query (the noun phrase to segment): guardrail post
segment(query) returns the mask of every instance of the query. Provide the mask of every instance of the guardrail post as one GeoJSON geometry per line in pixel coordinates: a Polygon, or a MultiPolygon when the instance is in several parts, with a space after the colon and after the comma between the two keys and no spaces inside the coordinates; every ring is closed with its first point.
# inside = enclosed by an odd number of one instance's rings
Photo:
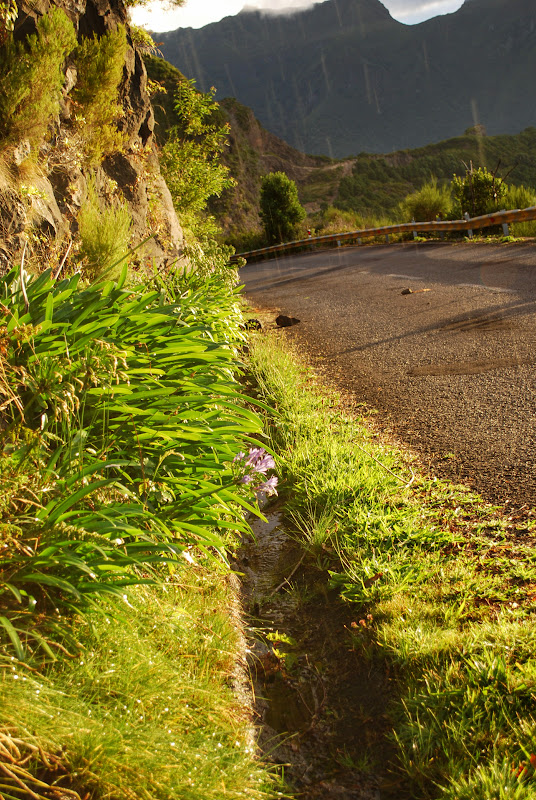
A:
{"type": "Polygon", "coordinates": [[[362,240],[361,237],[358,237],[357,241],[358,245],[361,245],[362,244],[362,240]]]}
{"type": "MultiPolygon", "coordinates": [[[[468,229],[467,234],[468,232],[468,238],[472,239],[473,237],[473,231],[472,229],[468,229]]],[[[465,212],[464,217],[467,222],[470,218],[468,212],[465,212]]]]}
{"type": "Polygon", "coordinates": [[[385,241],[388,245],[389,243],[389,234],[386,234],[385,237],[385,241]]]}
{"type": "MultiPolygon", "coordinates": [[[[412,233],[413,233],[413,239],[416,240],[418,235],[417,231],[414,230],[412,233]]],[[[415,219],[413,218],[411,222],[412,222],[413,226],[415,223],[415,219]]]]}
{"type": "Polygon", "coordinates": [[[337,240],[337,247],[340,248],[341,246],[341,241],[339,240],[337,240]]]}
{"type": "MultiPolygon", "coordinates": [[[[502,225],[503,234],[506,238],[507,237],[510,235],[509,229],[509,225],[507,222],[503,222],[502,225]]],[[[504,211],[506,209],[504,209],[500,211],[504,211]]]]}

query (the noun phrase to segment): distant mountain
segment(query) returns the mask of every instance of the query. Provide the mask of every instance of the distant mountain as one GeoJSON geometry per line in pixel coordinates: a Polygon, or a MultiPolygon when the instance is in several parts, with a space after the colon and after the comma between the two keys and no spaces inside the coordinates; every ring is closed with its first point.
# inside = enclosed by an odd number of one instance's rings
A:
{"type": "Polygon", "coordinates": [[[197,30],[185,29],[154,35],[167,59],[205,90],[214,84],[220,98],[230,95],[252,108],[262,125],[302,151],[341,157],[362,152],[385,152],[419,146],[459,134],[474,123],[482,123],[490,134],[513,133],[536,123],[536,9],[535,0],[467,0],[457,12],[435,18],[411,27],[395,21],[379,0],[327,0],[290,16],[272,16],[249,10],[197,30]]]}

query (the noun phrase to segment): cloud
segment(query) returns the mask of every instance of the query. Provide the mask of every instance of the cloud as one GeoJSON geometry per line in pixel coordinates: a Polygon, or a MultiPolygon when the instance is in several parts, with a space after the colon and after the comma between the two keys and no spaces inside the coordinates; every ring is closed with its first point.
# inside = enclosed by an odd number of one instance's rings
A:
{"type": "MultiPolygon", "coordinates": [[[[225,4],[220,0],[187,0],[184,7],[171,10],[164,3],[156,1],[146,6],[132,8],[131,14],[135,24],[144,25],[153,30],[160,31],[172,30],[181,27],[191,27],[198,28],[227,16],[235,15],[244,8],[258,9],[266,13],[282,13],[300,10],[326,0],[225,0],[225,4]]],[[[419,22],[434,15],[450,13],[458,9],[464,0],[381,0],[394,18],[408,24],[419,22]]]]}
{"type": "MultiPolygon", "coordinates": [[[[463,4],[463,0],[381,0],[393,17],[400,20],[413,19],[426,19],[432,16],[449,13],[455,11],[463,4]]],[[[255,9],[271,13],[283,13],[289,11],[304,9],[326,0],[247,0],[244,9],[255,9]]]]}
{"type": "Polygon", "coordinates": [[[460,8],[464,0],[382,0],[384,5],[387,7],[393,17],[403,22],[414,22],[423,20],[437,15],[451,13],[460,8]]]}
{"type": "Polygon", "coordinates": [[[309,7],[319,2],[324,2],[324,0],[249,0],[244,7],[244,10],[248,9],[252,9],[264,11],[268,13],[284,13],[288,11],[301,10],[309,7]]]}

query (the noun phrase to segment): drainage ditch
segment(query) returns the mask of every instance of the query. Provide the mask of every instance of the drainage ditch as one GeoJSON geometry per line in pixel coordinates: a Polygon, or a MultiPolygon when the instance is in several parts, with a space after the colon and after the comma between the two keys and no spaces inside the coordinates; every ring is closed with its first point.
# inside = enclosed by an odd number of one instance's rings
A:
{"type": "Polygon", "coordinates": [[[256,540],[244,542],[237,556],[236,568],[242,575],[242,603],[248,619],[248,664],[253,686],[258,743],[264,758],[280,768],[292,794],[302,800],[336,800],[386,800],[405,796],[402,788],[386,766],[394,754],[388,738],[389,724],[386,714],[392,685],[384,664],[364,655],[357,632],[366,634],[367,619],[361,620],[359,608],[342,602],[328,587],[328,573],[305,554],[297,539],[292,538],[285,526],[282,506],[277,503],[264,511],[267,522],[255,520],[251,523],[256,540]]]}

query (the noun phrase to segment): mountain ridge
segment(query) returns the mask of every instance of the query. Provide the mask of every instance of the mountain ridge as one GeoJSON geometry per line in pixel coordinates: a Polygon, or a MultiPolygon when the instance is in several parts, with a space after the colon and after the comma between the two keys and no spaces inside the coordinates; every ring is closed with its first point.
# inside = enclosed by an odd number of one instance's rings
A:
{"type": "Polygon", "coordinates": [[[301,151],[340,157],[361,152],[384,152],[414,147],[455,135],[474,123],[483,123],[491,134],[516,132],[536,122],[535,90],[529,79],[536,69],[536,10],[530,0],[467,0],[458,11],[409,26],[394,20],[379,0],[327,0],[287,17],[271,16],[249,10],[196,30],[190,28],[155,35],[166,58],[205,89],[215,84],[219,97],[232,96],[251,108],[265,127],[301,151]]]}

